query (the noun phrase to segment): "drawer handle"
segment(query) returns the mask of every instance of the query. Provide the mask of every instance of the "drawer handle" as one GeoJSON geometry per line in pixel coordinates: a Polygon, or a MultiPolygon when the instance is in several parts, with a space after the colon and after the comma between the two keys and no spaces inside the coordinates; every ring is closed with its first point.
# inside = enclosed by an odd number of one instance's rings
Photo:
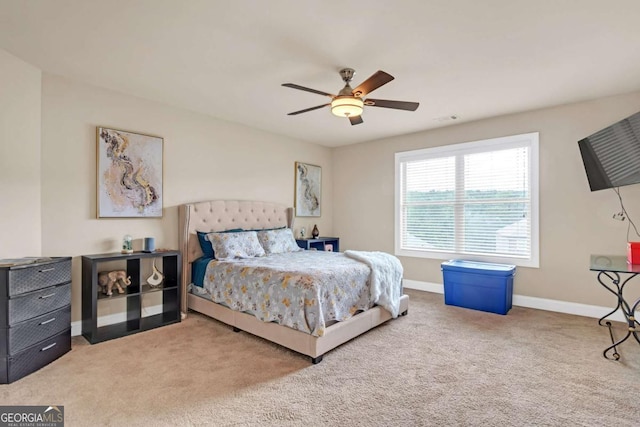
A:
{"type": "Polygon", "coordinates": [[[41,349],[41,351],[46,351],[52,348],[57,345],[57,343],[53,343],[41,349]]]}
{"type": "Polygon", "coordinates": [[[55,293],[50,293],[52,294],[45,295],[38,297],[41,299],[45,299],[50,297],[55,296],[55,293]]]}
{"type": "Polygon", "coordinates": [[[39,270],[40,273],[49,272],[49,271],[53,271],[56,269],[54,268],[49,268],[47,269],[39,270]]]}
{"type": "Polygon", "coordinates": [[[42,321],[44,322],[39,323],[39,325],[45,325],[52,322],[56,320],[56,318],[53,318],[46,321],[42,321]]]}

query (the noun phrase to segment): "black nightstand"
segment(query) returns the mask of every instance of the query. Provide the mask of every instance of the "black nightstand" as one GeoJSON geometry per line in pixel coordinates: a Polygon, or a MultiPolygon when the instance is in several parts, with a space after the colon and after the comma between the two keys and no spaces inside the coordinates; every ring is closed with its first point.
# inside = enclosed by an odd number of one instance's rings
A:
{"type": "Polygon", "coordinates": [[[298,246],[306,250],[311,250],[311,249],[323,251],[330,250],[335,252],[339,252],[339,238],[335,237],[317,237],[319,238],[300,239],[296,239],[298,246]],[[331,245],[331,249],[328,248],[327,245],[331,245]]]}

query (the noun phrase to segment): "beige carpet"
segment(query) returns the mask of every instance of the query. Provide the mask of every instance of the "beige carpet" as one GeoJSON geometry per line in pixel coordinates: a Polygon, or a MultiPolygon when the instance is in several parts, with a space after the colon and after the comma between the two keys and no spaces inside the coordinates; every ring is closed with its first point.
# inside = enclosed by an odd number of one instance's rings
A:
{"type": "Polygon", "coordinates": [[[0,386],[0,404],[64,405],[66,426],[238,426],[305,425],[418,426],[466,425],[637,426],[640,419],[640,346],[634,339],[620,346],[621,362],[605,360],[601,354],[609,339],[607,331],[593,319],[515,307],[504,316],[443,305],[442,295],[411,291],[409,316],[393,320],[327,354],[321,364],[312,365],[307,358],[245,333],[233,333],[230,327],[194,313],[182,323],[91,346],[81,337],[74,338],[72,351],[52,364],[12,384],[0,386]]]}

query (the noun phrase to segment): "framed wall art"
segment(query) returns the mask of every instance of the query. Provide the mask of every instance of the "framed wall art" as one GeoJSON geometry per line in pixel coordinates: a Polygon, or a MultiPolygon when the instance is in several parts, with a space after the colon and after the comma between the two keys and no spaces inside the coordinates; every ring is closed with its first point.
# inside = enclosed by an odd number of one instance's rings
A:
{"type": "Polygon", "coordinates": [[[294,203],[296,216],[301,217],[321,217],[321,167],[296,161],[295,166],[295,198],[294,203]]]}
{"type": "Polygon", "coordinates": [[[134,217],[153,218],[161,218],[163,213],[163,138],[101,127],[97,127],[97,218],[130,218],[134,217]]]}

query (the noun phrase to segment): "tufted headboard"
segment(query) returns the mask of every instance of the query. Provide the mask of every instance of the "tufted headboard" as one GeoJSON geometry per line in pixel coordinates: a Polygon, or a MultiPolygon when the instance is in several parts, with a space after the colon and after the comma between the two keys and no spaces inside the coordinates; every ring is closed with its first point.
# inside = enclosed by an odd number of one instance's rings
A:
{"type": "Polygon", "coordinates": [[[284,227],[293,228],[293,208],[282,204],[258,201],[219,200],[183,204],[179,206],[179,220],[180,250],[182,254],[182,287],[181,310],[185,315],[187,311],[187,286],[191,280],[191,263],[202,255],[196,231],[213,232],[239,228],[249,230],[266,229],[284,227]]]}

